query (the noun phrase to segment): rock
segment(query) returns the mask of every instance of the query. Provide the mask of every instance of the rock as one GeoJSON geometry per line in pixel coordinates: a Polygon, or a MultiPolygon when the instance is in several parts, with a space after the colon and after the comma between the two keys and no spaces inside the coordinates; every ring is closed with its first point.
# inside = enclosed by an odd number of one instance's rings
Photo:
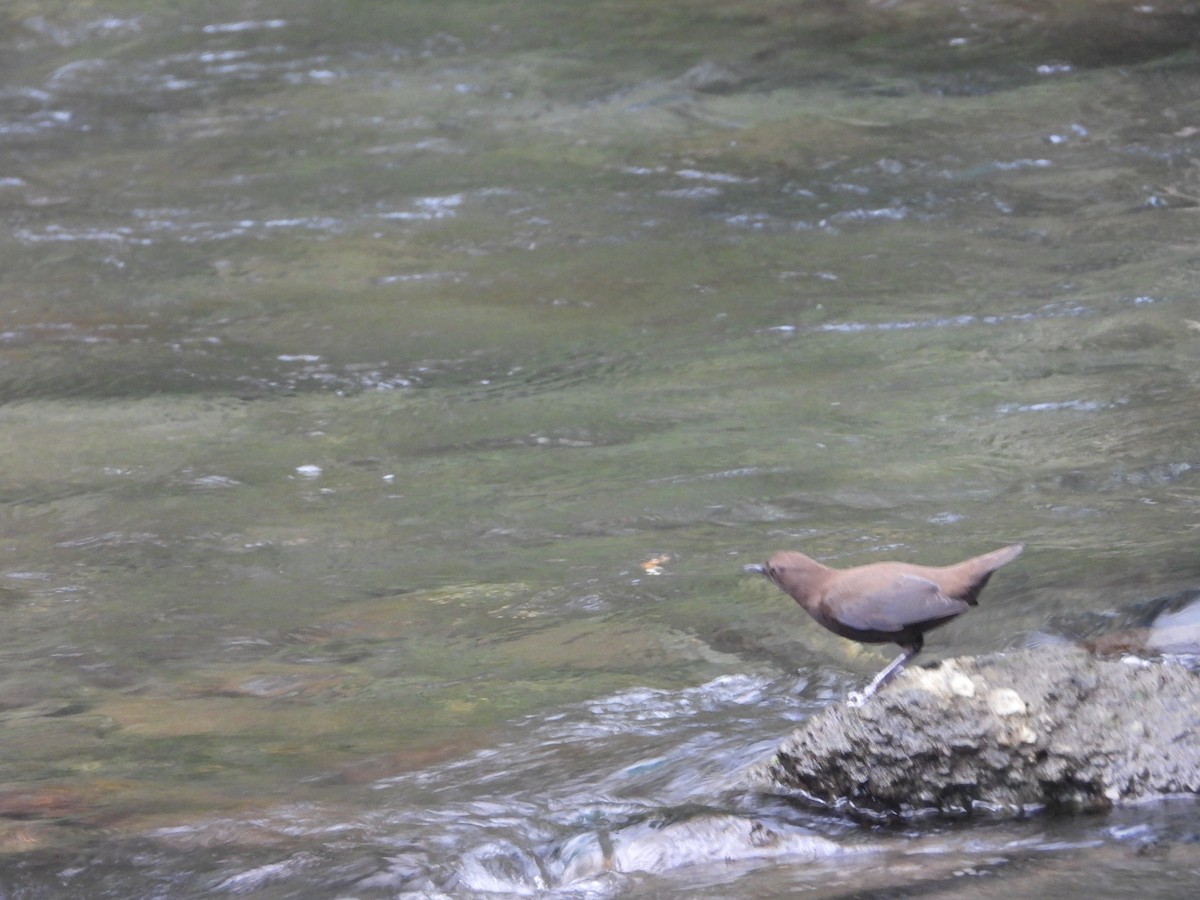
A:
{"type": "Polygon", "coordinates": [[[1114,610],[1075,612],[1054,617],[1047,624],[1048,631],[1033,635],[1031,646],[1065,638],[1079,643],[1090,651],[1101,656],[1133,654],[1149,658],[1171,658],[1200,672],[1200,588],[1192,589],[1127,605],[1114,610]]]}
{"type": "Polygon", "coordinates": [[[989,710],[998,717],[1003,717],[1013,715],[1023,715],[1027,713],[1027,707],[1024,701],[1018,693],[1010,688],[999,688],[991,691],[986,698],[989,710]]]}
{"type": "Polygon", "coordinates": [[[737,89],[745,80],[743,76],[728,67],[709,61],[702,61],[684,73],[678,80],[688,89],[701,93],[726,93],[737,89]]]}
{"type": "Polygon", "coordinates": [[[869,853],[868,848],[845,846],[784,823],[726,814],[705,813],[674,821],[647,821],[609,832],[583,834],[566,842],[554,852],[549,868],[561,883],[568,884],[608,871],[659,873],[687,866],[765,859],[785,860],[790,863],[807,862],[844,853],[869,853]]]}
{"type": "Polygon", "coordinates": [[[771,760],[751,771],[749,781],[758,789],[874,818],[928,813],[961,814],[979,810],[1015,814],[1043,808],[1100,809],[1147,799],[1200,792],[1200,677],[1178,664],[1125,665],[1122,661],[1101,659],[1076,648],[1058,646],[947,661],[935,669],[910,669],[858,710],[841,703],[827,708],[792,734],[771,760]]]}

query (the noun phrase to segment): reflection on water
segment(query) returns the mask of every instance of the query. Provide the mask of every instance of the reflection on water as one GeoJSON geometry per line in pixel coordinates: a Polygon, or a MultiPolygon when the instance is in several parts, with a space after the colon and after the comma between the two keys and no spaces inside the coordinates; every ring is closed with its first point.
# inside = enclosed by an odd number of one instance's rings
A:
{"type": "MultiPolygon", "coordinates": [[[[316,0],[241,8],[113,2],[105,6],[29,4],[0,15],[0,202],[12,227],[0,239],[0,718],[0,835],[8,893],[331,895],[559,891],[581,895],[849,893],[903,885],[1127,895],[1124,876],[1165,897],[1192,863],[1175,812],[1129,812],[1109,821],[998,823],[875,834],[742,792],[737,779],[789,729],[883,660],[812,628],[799,611],[740,576],[742,564],[790,546],[845,566],[895,556],[937,564],[1020,539],[1028,554],[969,624],[947,626],[946,653],[991,651],[1098,617],[1138,629],[1150,624],[1112,611],[1195,589],[1197,324],[1194,250],[1196,77],[1187,5],[1066,4],[1039,18],[1003,3],[806,6],[605,4],[582,18],[559,3],[354,4],[334,16],[316,0]]],[[[1191,626],[1157,607],[1151,644],[1191,626]]]]}

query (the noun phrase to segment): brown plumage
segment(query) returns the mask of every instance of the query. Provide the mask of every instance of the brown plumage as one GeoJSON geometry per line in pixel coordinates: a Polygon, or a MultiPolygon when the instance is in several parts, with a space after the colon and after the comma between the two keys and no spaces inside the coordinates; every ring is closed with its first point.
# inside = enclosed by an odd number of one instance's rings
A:
{"type": "Polygon", "coordinates": [[[880,672],[862,694],[851,694],[851,704],[858,705],[891,679],[911,659],[922,650],[925,632],[948,622],[975,604],[993,572],[1022,553],[1023,545],[1013,545],[945,567],[922,566],[898,562],[882,562],[849,569],[835,569],[821,564],[800,552],[777,552],[766,564],[746,566],[746,571],[762,574],[795,599],[818,623],[840,636],[866,643],[897,643],[905,652],[880,672]]]}

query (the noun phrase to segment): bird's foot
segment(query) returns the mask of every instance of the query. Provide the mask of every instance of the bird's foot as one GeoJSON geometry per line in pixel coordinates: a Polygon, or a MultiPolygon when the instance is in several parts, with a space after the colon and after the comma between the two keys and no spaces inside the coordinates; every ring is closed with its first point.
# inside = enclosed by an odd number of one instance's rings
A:
{"type": "Polygon", "coordinates": [[[861,708],[866,702],[871,693],[861,693],[857,691],[852,691],[847,694],[846,702],[849,707],[854,708],[861,708]]]}

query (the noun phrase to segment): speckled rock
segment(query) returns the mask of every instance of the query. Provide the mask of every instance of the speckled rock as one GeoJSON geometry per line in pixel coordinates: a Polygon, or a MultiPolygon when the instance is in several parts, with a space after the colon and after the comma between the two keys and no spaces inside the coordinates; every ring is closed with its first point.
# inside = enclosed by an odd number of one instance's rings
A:
{"type": "Polygon", "coordinates": [[[723,814],[701,814],[674,821],[651,821],[639,823],[612,832],[588,833],[567,841],[552,854],[549,868],[557,881],[568,884],[606,872],[637,872],[660,873],[687,866],[757,860],[775,860],[793,863],[811,862],[840,854],[871,852],[871,848],[843,845],[783,823],[723,814]]]}
{"type": "Polygon", "coordinates": [[[859,710],[840,703],[824,710],[787,738],[772,759],[750,772],[750,782],[760,789],[868,816],[910,816],[925,813],[959,814],[979,810],[1015,814],[1043,808],[1096,809],[1158,797],[1200,793],[1200,676],[1179,665],[1101,659],[1076,648],[1056,647],[950,660],[933,669],[911,668],[859,710]]]}
{"type": "Polygon", "coordinates": [[[726,66],[710,61],[702,61],[683,74],[679,79],[688,89],[703,93],[728,93],[738,88],[745,80],[744,76],[726,66]]]}

